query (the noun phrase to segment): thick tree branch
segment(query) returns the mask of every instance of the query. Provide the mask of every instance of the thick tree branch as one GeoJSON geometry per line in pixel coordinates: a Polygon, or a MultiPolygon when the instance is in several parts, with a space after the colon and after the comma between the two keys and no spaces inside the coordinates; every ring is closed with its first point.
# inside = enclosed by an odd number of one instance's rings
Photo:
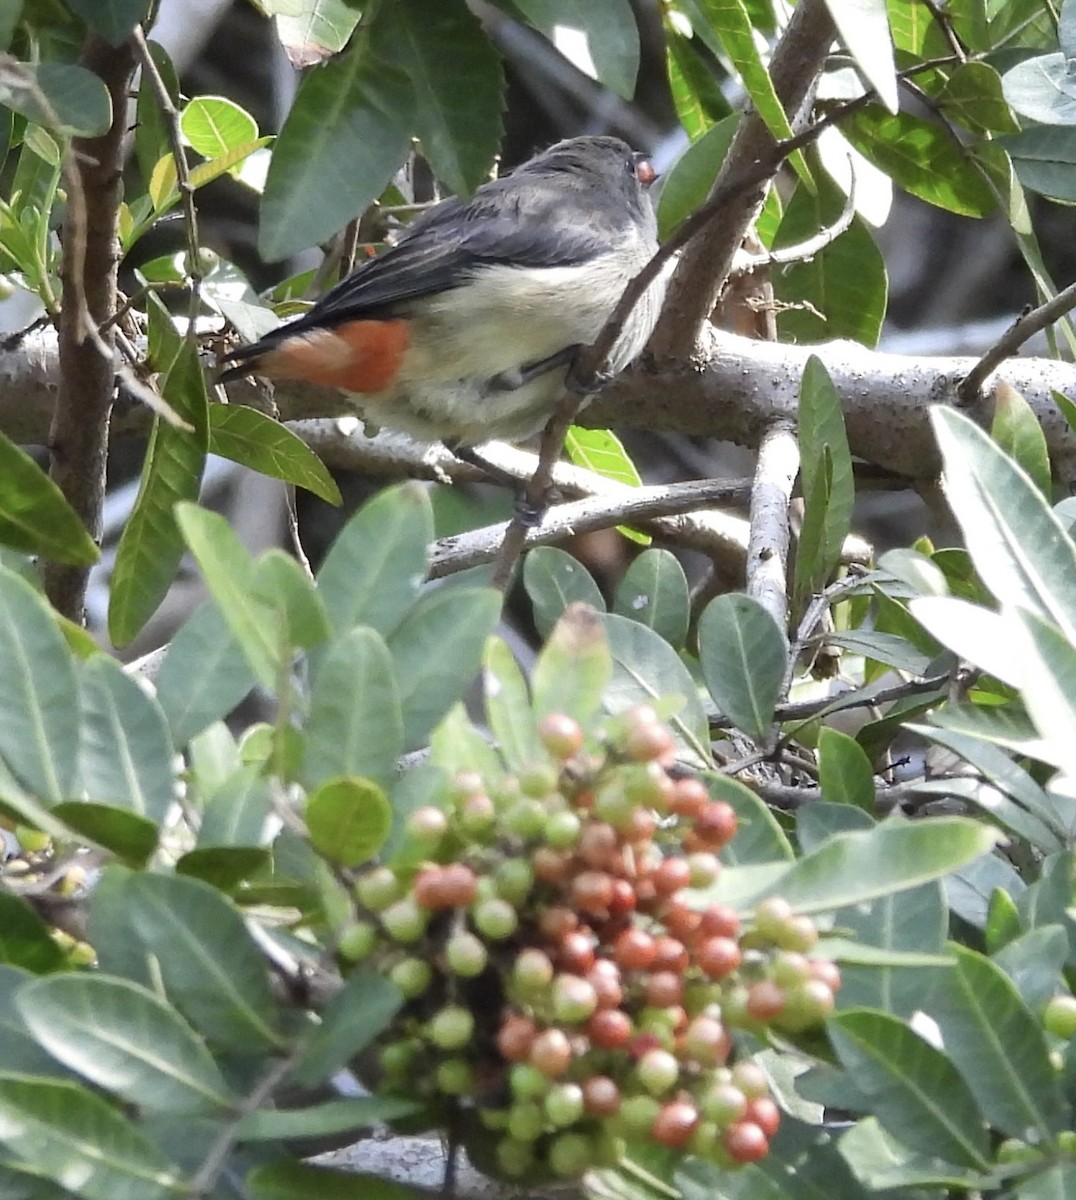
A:
{"type": "MultiPolygon", "coordinates": [[[[734,191],[719,220],[713,220],[689,245],[670,284],[668,298],[650,346],[660,355],[686,359],[692,352],[699,330],[713,309],[719,290],[732,267],[733,258],[764,201],[768,179],[749,189],[734,191]]],[[[774,52],[769,70],[777,93],[793,125],[820,72],[836,32],[824,0],[800,0],[774,52]]],[[[711,193],[717,194],[772,153],[776,142],[758,113],[749,112],[740,125],[711,193]]]]}
{"type": "MultiPolygon", "coordinates": [[[[99,538],[109,431],[109,417],[115,385],[111,330],[97,332],[115,310],[118,257],[117,216],[122,193],[122,153],[127,100],[135,59],[129,42],[117,48],[91,35],[81,62],[103,80],[112,101],[113,120],[110,129],[98,138],[76,138],[71,145],[72,164],[67,174],[71,191],[63,233],[63,297],[59,325],[60,388],[48,441],[52,452],[51,476],[95,538],[99,538]]],[[[46,562],[44,576],[47,595],[58,611],[76,621],[82,621],[88,569],[46,562]]]]}
{"type": "Polygon", "coordinates": [[[768,610],[783,631],[788,627],[788,589],[787,570],[790,539],[789,504],[800,463],[799,449],[793,422],[779,419],[768,429],[761,442],[751,493],[750,520],[751,527],[746,570],[747,592],[768,610]]]}

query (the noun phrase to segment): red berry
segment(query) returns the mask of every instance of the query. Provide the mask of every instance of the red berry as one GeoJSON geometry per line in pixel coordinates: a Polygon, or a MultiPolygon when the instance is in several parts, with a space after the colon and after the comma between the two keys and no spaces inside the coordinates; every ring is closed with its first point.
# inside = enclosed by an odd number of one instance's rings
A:
{"type": "Polygon", "coordinates": [[[781,1118],[780,1110],[772,1099],[766,1095],[749,1100],[746,1107],[745,1120],[756,1124],[762,1131],[767,1139],[771,1139],[776,1133],[780,1124],[781,1118]]]}
{"type": "Polygon", "coordinates": [[[626,915],[634,910],[637,902],[634,888],[628,880],[616,877],[613,881],[613,892],[609,907],[610,915],[615,916],[626,915]]]}
{"type": "Polygon", "coordinates": [[[651,975],[647,981],[644,990],[645,1001],[647,1005],[658,1008],[667,1008],[679,1004],[683,996],[683,977],[672,971],[658,971],[651,975]]]}
{"type": "Polygon", "coordinates": [[[414,899],[421,908],[431,911],[468,905],[474,900],[477,889],[477,881],[474,873],[466,864],[455,863],[442,867],[432,867],[423,871],[416,877],[413,887],[414,899]]]}
{"type": "Polygon", "coordinates": [[[588,821],[581,831],[576,848],[577,854],[588,866],[599,869],[604,869],[618,845],[618,834],[611,824],[600,821],[588,821]]]}
{"type": "Polygon", "coordinates": [[[538,925],[539,931],[543,938],[552,943],[559,943],[567,933],[577,928],[579,924],[578,916],[569,908],[561,906],[552,906],[543,910],[538,917],[538,925]]]}
{"type": "Polygon", "coordinates": [[[606,959],[598,959],[585,977],[594,989],[600,1009],[620,1007],[623,997],[620,971],[614,962],[606,959]]]}
{"type": "Polygon", "coordinates": [[[701,932],[708,935],[730,938],[738,937],[740,930],[740,920],[738,914],[731,908],[725,905],[715,904],[702,911],[700,925],[701,932]]]}
{"type": "Polygon", "coordinates": [[[742,961],[742,953],[738,942],[731,937],[715,936],[707,939],[699,944],[695,952],[695,963],[711,979],[721,979],[737,970],[742,961]]]}
{"type": "Polygon", "coordinates": [[[655,970],[664,970],[682,973],[686,969],[689,960],[687,951],[682,942],[675,938],[667,936],[659,936],[654,943],[655,951],[652,965],[655,970]]]}
{"type": "Polygon", "coordinates": [[[600,1009],[590,1017],[585,1028],[592,1044],[603,1049],[620,1049],[627,1044],[632,1034],[632,1024],[630,1018],[621,1009],[600,1009]]]}
{"type": "Polygon", "coordinates": [[[729,1126],[723,1137],[724,1144],[729,1154],[736,1163],[743,1164],[755,1163],[765,1157],[769,1150],[769,1143],[763,1130],[755,1123],[748,1121],[740,1121],[729,1126]]]}
{"type": "Polygon", "coordinates": [[[660,896],[671,896],[689,885],[691,874],[690,867],[686,859],[671,856],[664,859],[651,876],[655,889],[660,896]]]}
{"type": "Polygon", "coordinates": [[[664,763],[674,758],[676,745],[670,732],[656,720],[652,723],[641,720],[632,722],[624,739],[623,748],[626,755],[633,760],[638,762],[653,761],[664,763]]]}
{"type": "Polygon", "coordinates": [[[562,713],[550,713],[542,718],[538,728],[539,737],[547,751],[557,759],[566,760],[581,750],[584,743],[584,734],[582,728],[574,718],[562,713]]]}
{"type": "Polygon", "coordinates": [[[571,853],[545,845],[536,847],[532,854],[531,863],[535,878],[547,884],[560,884],[567,880],[571,870],[571,853]]]}
{"type": "Polygon", "coordinates": [[[586,870],[576,876],[571,885],[571,897],[574,905],[583,912],[593,915],[607,915],[614,893],[613,880],[611,876],[602,871],[586,870]]]}
{"type": "Polygon", "coordinates": [[[690,1140],[699,1122],[699,1113],[694,1104],[681,1100],[675,1100],[663,1105],[651,1128],[651,1135],[656,1141],[665,1146],[678,1149],[685,1147],[690,1140]]]}
{"type": "Polygon", "coordinates": [[[685,941],[691,939],[701,926],[701,913],[689,907],[681,901],[671,899],[663,908],[661,914],[661,920],[668,932],[680,940],[685,941]]]}
{"type": "Polygon", "coordinates": [[[583,1082],[582,1087],[585,1111],[590,1115],[601,1118],[616,1114],[621,1105],[621,1095],[617,1084],[608,1076],[593,1076],[583,1082]]]}
{"type": "Polygon", "coordinates": [[[559,1029],[553,1028],[539,1033],[533,1041],[530,1052],[530,1063],[548,1078],[558,1078],[567,1072],[573,1057],[570,1043],[566,1034],[559,1029]]]}
{"type": "Polygon", "coordinates": [[[632,927],[626,930],[617,937],[613,945],[613,952],[617,963],[625,970],[645,970],[653,964],[656,954],[655,939],[644,930],[632,927]]]}
{"type": "Polygon", "coordinates": [[[761,980],[749,986],[746,1006],[749,1016],[755,1020],[762,1022],[770,1021],[779,1016],[785,1006],[787,1000],[786,991],[774,982],[769,980],[761,980]]]}
{"type": "Polygon", "coordinates": [[[506,1018],[496,1036],[496,1044],[499,1051],[504,1058],[512,1062],[522,1062],[528,1060],[536,1034],[536,1027],[532,1020],[524,1016],[514,1014],[506,1018]]]}
{"type": "Polygon", "coordinates": [[[622,835],[625,841],[632,845],[639,845],[650,841],[657,829],[657,820],[653,812],[646,808],[636,807],[622,830],[622,835]]]}
{"type": "Polygon", "coordinates": [[[594,943],[590,931],[581,928],[570,931],[561,939],[556,956],[559,965],[570,972],[585,975],[595,963],[594,943]]]}
{"type": "Polygon", "coordinates": [[[719,849],[730,843],[737,831],[737,821],[735,810],[725,801],[716,801],[708,804],[694,821],[693,830],[699,839],[707,846],[719,849]]]}
{"type": "Polygon", "coordinates": [[[832,993],[839,991],[841,984],[841,977],[840,970],[835,962],[825,959],[812,959],[809,968],[811,978],[827,985],[832,993]]]}
{"type": "Polygon", "coordinates": [[[709,792],[704,783],[696,778],[690,777],[676,780],[668,805],[670,813],[689,819],[696,819],[710,802],[709,792]]]}

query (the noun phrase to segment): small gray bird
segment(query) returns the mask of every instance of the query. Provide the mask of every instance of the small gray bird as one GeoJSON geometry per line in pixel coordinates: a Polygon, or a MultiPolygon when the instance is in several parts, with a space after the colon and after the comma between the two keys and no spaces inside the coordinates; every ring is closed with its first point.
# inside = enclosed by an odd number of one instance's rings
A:
{"type": "MultiPolygon", "coordinates": [[[[566,372],[577,349],[594,341],[628,284],[657,249],[656,222],[647,187],[657,175],[647,158],[612,136],[593,136],[563,140],[501,178],[482,185],[471,198],[442,201],[415,221],[395,246],[366,261],[299,318],[225,357],[235,363],[221,378],[251,374],[334,386],[356,395],[356,406],[372,423],[428,441],[440,440],[454,448],[469,448],[495,438],[522,439],[542,429],[564,392],[566,372]]],[[[665,293],[664,278],[657,279],[635,307],[609,357],[606,373],[617,374],[638,355],[653,329],[665,293]]]]}

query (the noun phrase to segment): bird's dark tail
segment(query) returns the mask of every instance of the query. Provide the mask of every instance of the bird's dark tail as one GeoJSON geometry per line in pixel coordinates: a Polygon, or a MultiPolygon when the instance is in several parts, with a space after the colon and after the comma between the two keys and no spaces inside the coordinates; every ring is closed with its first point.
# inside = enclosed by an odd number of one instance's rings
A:
{"type": "Polygon", "coordinates": [[[255,342],[227,350],[219,356],[219,363],[228,364],[216,377],[216,383],[223,383],[252,374],[257,374],[257,361],[273,347],[278,339],[268,336],[255,342]]]}

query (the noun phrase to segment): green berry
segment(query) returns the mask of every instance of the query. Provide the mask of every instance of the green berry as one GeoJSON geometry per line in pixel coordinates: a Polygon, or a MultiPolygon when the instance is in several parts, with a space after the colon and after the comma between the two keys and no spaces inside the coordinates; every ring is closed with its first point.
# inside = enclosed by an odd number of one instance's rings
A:
{"type": "Polygon", "coordinates": [[[496,894],[514,907],[518,907],[525,902],[534,883],[534,873],[529,863],[519,857],[506,860],[497,867],[493,877],[496,894]]]}
{"type": "Polygon", "coordinates": [[[371,954],[378,947],[379,937],[377,929],[369,922],[356,922],[345,929],[340,935],[337,948],[340,957],[349,962],[360,962],[371,954]]]}
{"type": "Polygon", "coordinates": [[[426,1034],[430,1041],[439,1048],[445,1050],[453,1050],[460,1049],[471,1041],[474,1031],[474,1018],[469,1010],[459,1005],[448,1005],[435,1014],[426,1025],[426,1034]]]}
{"type": "Polygon", "coordinates": [[[474,1072],[471,1064],[461,1058],[451,1058],[438,1064],[435,1074],[435,1078],[438,1089],[443,1095],[460,1096],[468,1094],[474,1088],[474,1072]]]}
{"type": "Polygon", "coordinates": [[[554,979],[552,1001],[554,1016],[558,1022],[577,1023],[587,1020],[598,1007],[598,996],[592,984],[579,976],[568,974],[561,974],[554,979]]]}
{"type": "Polygon", "coordinates": [[[648,1133],[661,1108],[659,1101],[650,1096],[637,1095],[627,1098],[622,1102],[618,1115],[618,1120],[629,1134],[648,1133]]]}
{"type": "Polygon", "coordinates": [[[420,908],[412,896],[408,895],[385,908],[380,914],[381,921],[388,935],[396,941],[407,944],[416,941],[426,932],[427,916],[424,910],[420,908]]]}
{"type": "Polygon", "coordinates": [[[535,998],[545,990],[553,980],[554,970],[552,961],[545,952],[536,948],[527,948],[520,951],[515,960],[512,971],[512,981],[523,995],[530,998],[535,998]]]}
{"type": "Polygon", "coordinates": [[[423,994],[432,982],[433,974],[432,968],[425,960],[410,956],[395,964],[388,973],[389,980],[399,989],[406,999],[415,999],[423,994]]]}
{"type": "Polygon", "coordinates": [[[558,1083],[551,1087],[544,1100],[544,1112],[549,1121],[558,1128],[568,1127],[580,1119],[584,1113],[584,1099],[582,1087],[575,1083],[558,1083]]]}
{"type": "Polygon", "coordinates": [[[537,762],[528,765],[519,773],[519,788],[526,797],[540,798],[556,789],[558,780],[558,773],[555,767],[548,763],[537,762]]]}
{"type": "Polygon", "coordinates": [[[441,809],[431,805],[419,807],[409,815],[406,824],[407,833],[420,848],[431,851],[437,848],[448,829],[448,820],[446,815],[441,809]]]}
{"type": "Polygon", "coordinates": [[[465,931],[459,931],[451,936],[445,947],[445,956],[448,967],[453,974],[466,978],[472,978],[482,973],[488,963],[488,953],[482,941],[474,935],[465,931]]]}
{"type": "Polygon", "coordinates": [[[511,1068],[509,1074],[509,1086],[512,1094],[517,1100],[536,1099],[544,1096],[549,1087],[549,1080],[546,1075],[530,1063],[516,1063],[511,1068]]]}
{"type": "Polygon", "coordinates": [[[548,1162],[553,1173],[563,1178],[571,1178],[581,1175],[590,1167],[593,1156],[591,1139],[582,1134],[566,1133],[558,1136],[551,1144],[548,1151],[548,1162]]]}
{"type": "Polygon", "coordinates": [[[514,1178],[525,1175],[533,1165],[534,1161],[533,1142],[522,1142],[512,1138],[502,1138],[498,1143],[496,1149],[497,1162],[500,1169],[505,1175],[514,1178]]]}
{"type": "Polygon", "coordinates": [[[543,833],[547,819],[547,813],[542,803],[537,799],[530,797],[522,797],[514,802],[505,814],[504,822],[507,829],[520,837],[528,839],[538,837],[543,833]]]}
{"type": "Polygon", "coordinates": [[[379,912],[402,897],[405,889],[393,871],[387,867],[378,867],[360,876],[355,885],[355,894],[360,903],[372,912],[379,912]]]}
{"type": "Polygon", "coordinates": [[[567,849],[573,847],[578,840],[582,826],[579,816],[571,811],[563,811],[555,814],[548,819],[545,829],[545,840],[547,844],[555,849],[567,849]]]}
{"type": "Polygon", "coordinates": [[[674,1055],[664,1049],[653,1049],[648,1051],[640,1058],[636,1068],[636,1075],[641,1085],[653,1096],[660,1096],[670,1090],[676,1083],[679,1077],[679,1065],[674,1055]]]}
{"type": "Polygon", "coordinates": [[[535,1142],[546,1129],[546,1119],[542,1108],[531,1100],[515,1103],[509,1113],[507,1131],[512,1138],[521,1142],[535,1142]]]}
{"type": "Polygon", "coordinates": [[[511,904],[502,899],[494,898],[480,902],[474,908],[472,913],[475,926],[482,935],[493,940],[500,940],[510,937],[518,927],[518,914],[511,904]]]}
{"type": "Polygon", "coordinates": [[[1063,992],[1051,998],[1044,1009],[1043,1016],[1043,1024],[1047,1031],[1056,1037],[1068,1041],[1076,1034],[1076,996],[1063,992]]]}

